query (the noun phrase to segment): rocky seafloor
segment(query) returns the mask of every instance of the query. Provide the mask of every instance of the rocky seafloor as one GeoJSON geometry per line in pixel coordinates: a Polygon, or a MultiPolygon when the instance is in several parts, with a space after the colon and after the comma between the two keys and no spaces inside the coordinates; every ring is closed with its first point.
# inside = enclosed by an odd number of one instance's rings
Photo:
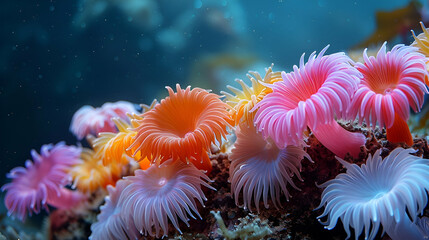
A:
{"type": "MultiPolygon", "coordinates": [[[[212,149],[212,157],[213,169],[209,176],[214,181],[211,185],[218,190],[204,189],[207,199],[205,207],[199,206],[199,211],[203,219],[190,219],[188,228],[184,222],[179,223],[183,234],[179,234],[170,223],[168,236],[163,239],[262,239],[343,239],[347,236],[340,221],[333,230],[328,230],[317,220],[317,216],[321,215],[323,208],[315,209],[319,206],[322,190],[318,185],[336,177],[339,173],[346,172],[340,162],[336,160],[334,154],[321,145],[315,137],[310,134],[307,141],[307,153],[311,156],[313,163],[306,159],[302,161],[301,177],[305,181],[301,181],[296,177],[292,177],[299,190],[287,186],[292,197],[287,201],[286,197],[282,196],[282,208],[277,209],[271,204],[267,210],[261,202],[259,214],[254,207],[251,212],[237,205],[230,192],[228,155],[215,148],[212,149]]],[[[50,213],[49,220],[44,225],[44,237],[29,236],[21,237],[23,239],[87,239],[90,234],[90,225],[95,221],[101,204],[103,204],[104,190],[92,195],[91,202],[80,208],[71,211],[57,210],[50,213]]],[[[365,162],[368,154],[374,154],[376,150],[381,148],[383,157],[387,156],[389,152],[399,146],[406,147],[400,144],[391,144],[386,138],[384,130],[376,129],[372,131],[355,127],[350,124],[344,124],[345,128],[351,131],[361,131],[367,138],[366,146],[361,148],[360,158],[354,159],[349,155],[345,160],[359,165],[365,162]]],[[[413,148],[417,150],[416,155],[429,159],[429,150],[427,138],[414,138],[413,148]]],[[[10,234],[11,229],[2,224],[0,229],[4,235],[10,234]]],[[[381,236],[380,230],[377,238],[390,239],[387,235],[381,236]]],[[[20,232],[16,229],[13,236],[19,236],[20,232]]],[[[425,215],[429,217],[429,209],[425,209],[425,215]]],[[[143,235],[141,239],[154,239],[143,235]]],[[[238,203],[243,203],[241,198],[238,203]]],[[[3,239],[9,239],[6,235],[3,239]]]]}

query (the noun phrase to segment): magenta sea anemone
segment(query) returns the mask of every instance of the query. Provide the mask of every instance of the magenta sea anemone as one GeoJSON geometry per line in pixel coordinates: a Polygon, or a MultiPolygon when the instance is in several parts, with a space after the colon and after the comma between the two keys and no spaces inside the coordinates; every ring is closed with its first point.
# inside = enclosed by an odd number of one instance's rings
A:
{"type": "Polygon", "coordinates": [[[104,239],[137,239],[141,236],[134,225],[126,225],[126,222],[123,217],[122,212],[124,211],[122,208],[122,204],[120,204],[119,199],[122,192],[131,182],[127,180],[120,180],[116,183],[116,187],[110,186],[112,185],[107,186],[108,195],[105,199],[105,204],[100,207],[101,212],[97,217],[97,222],[91,225],[91,229],[92,233],[89,239],[95,239],[93,240],[104,239]]]}
{"type": "Polygon", "coordinates": [[[291,179],[294,174],[302,181],[299,171],[301,170],[301,160],[305,157],[311,161],[310,156],[303,150],[301,146],[288,146],[281,150],[268,140],[264,140],[260,133],[257,133],[253,126],[241,125],[236,128],[237,139],[235,143],[229,158],[231,161],[230,172],[231,192],[234,196],[236,204],[238,205],[239,193],[243,192],[244,207],[251,210],[252,198],[259,213],[259,201],[262,195],[265,207],[268,208],[268,194],[270,194],[273,204],[277,208],[281,205],[280,198],[282,191],[288,200],[290,195],[286,187],[289,183],[294,188],[298,189],[291,179]]]}
{"type": "Polygon", "coordinates": [[[159,165],[155,164],[146,170],[136,170],[135,175],[124,178],[131,182],[123,191],[120,197],[119,201],[122,205],[122,214],[125,219],[131,219],[127,223],[128,227],[135,226],[136,229],[143,234],[159,237],[161,228],[163,232],[163,236],[167,236],[168,232],[168,219],[172,222],[173,226],[181,233],[178,222],[178,217],[189,226],[188,221],[187,214],[193,218],[195,218],[191,210],[199,217],[201,217],[197,209],[197,205],[194,199],[195,197],[203,206],[203,200],[207,200],[201,188],[201,185],[214,190],[216,190],[206,183],[211,181],[206,175],[191,164],[187,164],[182,161],[175,161],[169,160],[159,165]],[[155,227],[155,233],[151,230],[155,227]]]}
{"type": "Polygon", "coordinates": [[[327,222],[322,222],[328,230],[334,228],[339,218],[340,218],[347,233],[350,238],[350,227],[354,229],[356,240],[365,229],[365,239],[374,239],[381,225],[383,226],[383,233],[386,232],[393,239],[423,239],[422,233],[419,229],[418,225],[413,223],[419,214],[422,214],[428,200],[427,193],[429,189],[429,160],[411,155],[416,150],[398,148],[392,151],[383,161],[380,155],[380,150],[377,150],[373,158],[370,154],[365,165],[358,166],[337,158],[347,169],[346,173],[339,174],[336,178],[320,185],[327,188],[322,192],[322,198],[319,208],[325,205],[325,210],[319,219],[327,216],[327,222]]]}
{"type": "Polygon", "coordinates": [[[310,56],[308,62],[304,65],[304,53],[301,57],[299,67],[293,66],[294,71],[289,73],[282,72],[283,80],[267,86],[272,88],[273,92],[266,95],[255,107],[257,111],[255,118],[255,123],[265,138],[271,137],[276,145],[282,149],[289,145],[298,146],[303,138],[303,132],[308,126],[319,141],[336,155],[344,157],[348,151],[355,157],[360,152],[360,148],[365,142],[365,137],[359,133],[352,133],[345,130],[335,121],[335,117],[344,117],[352,96],[358,86],[360,74],[351,64],[352,60],[343,53],[339,53],[323,56],[329,46],[327,46],[316,56],[314,51],[310,56]]]}
{"type": "Polygon", "coordinates": [[[78,139],[82,139],[89,134],[96,135],[101,132],[118,132],[114,123],[111,119],[115,117],[115,118],[119,118],[124,120],[128,120],[126,113],[135,113],[136,111],[132,103],[124,101],[119,101],[114,103],[107,103],[103,104],[100,108],[95,108],[91,106],[87,105],[80,108],[73,116],[72,121],[70,126],[70,130],[78,139]]]}
{"type": "Polygon", "coordinates": [[[391,51],[386,52],[386,41],[378,52],[376,57],[367,57],[366,48],[363,54],[364,63],[357,63],[356,68],[362,73],[363,77],[358,89],[355,94],[349,112],[350,116],[354,118],[358,114],[360,121],[364,119],[368,125],[375,127],[377,121],[381,127],[386,127],[387,133],[387,139],[392,142],[404,142],[411,146],[413,141],[410,131],[406,122],[409,117],[409,109],[411,107],[416,112],[420,111],[424,100],[424,94],[428,92],[425,85],[425,79],[427,79],[427,73],[425,63],[426,59],[423,54],[419,53],[415,47],[405,46],[401,44],[394,46],[391,51]]]}
{"type": "Polygon", "coordinates": [[[63,187],[71,183],[71,178],[66,174],[73,165],[78,163],[81,150],[73,146],[67,146],[62,142],[55,145],[50,144],[41,146],[41,156],[34,150],[30,151],[34,161],[26,160],[25,167],[17,167],[11,170],[7,177],[12,179],[11,183],[6,184],[2,187],[2,191],[7,191],[5,198],[5,204],[8,210],[8,215],[16,215],[20,220],[24,221],[27,214],[39,213],[42,208],[48,209],[47,204],[60,208],[69,208],[74,206],[82,201],[84,197],[81,193],[69,190],[63,187]]]}

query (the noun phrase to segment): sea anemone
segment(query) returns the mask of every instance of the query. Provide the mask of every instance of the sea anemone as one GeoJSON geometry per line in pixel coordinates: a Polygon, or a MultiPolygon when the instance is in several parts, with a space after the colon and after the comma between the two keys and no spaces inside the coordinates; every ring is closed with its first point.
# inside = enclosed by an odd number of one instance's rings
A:
{"type": "Polygon", "coordinates": [[[279,149],[274,144],[269,141],[264,140],[260,133],[257,133],[253,126],[241,125],[236,128],[237,140],[229,157],[231,161],[230,172],[231,192],[234,196],[236,204],[238,205],[239,194],[243,190],[243,195],[244,207],[251,210],[252,198],[253,197],[258,213],[259,211],[259,201],[262,196],[266,208],[268,208],[268,194],[270,194],[273,204],[277,208],[281,205],[280,198],[282,191],[288,200],[290,195],[286,187],[288,183],[294,188],[298,189],[291,179],[294,174],[302,181],[299,172],[301,169],[301,160],[305,157],[311,161],[310,156],[300,147],[290,145],[283,149],[279,149]]]}
{"type": "MultiPolygon", "coordinates": [[[[424,24],[422,23],[424,22],[420,22],[421,28],[422,26],[423,33],[422,33],[417,36],[415,34],[413,30],[411,30],[412,33],[415,40],[411,45],[413,47],[417,47],[419,52],[423,54],[426,58],[425,62],[426,64],[426,69],[428,72],[429,68],[429,33],[424,24]]],[[[426,85],[429,86],[429,78],[427,77],[426,76],[425,81],[426,85]]]]}
{"type": "Polygon", "coordinates": [[[105,199],[105,204],[100,207],[100,212],[97,217],[97,222],[91,225],[91,229],[92,233],[89,239],[95,239],[93,240],[102,239],[138,239],[140,235],[136,228],[132,225],[126,225],[126,221],[123,219],[122,212],[123,211],[122,206],[119,201],[120,196],[123,191],[131,182],[127,180],[119,180],[116,185],[116,187],[111,186],[107,186],[108,195],[105,199]]]}
{"type": "Polygon", "coordinates": [[[166,87],[170,95],[164,99],[151,110],[143,114],[141,120],[138,120],[139,126],[134,130],[138,132],[132,144],[128,149],[129,150],[135,147],[140,151],[142,158],[146,157],[151,161],[158,159],[164,161],[171,158],[175,160],[179,159],[186,162],[192,162],[197,168],[211,171],[211,163],[208,157],[208,152],[212,143],[216,140],[220,144],[227,133],[227,126],[231,126],[232,120],[228,112],[229,106],[220,100],[218,95],[209,92],[199,88],[191,89],[189,85],[186,89],[182,89],[178,83],[176,86],[177,92],[175,93],[170,87],[166,87]]]}
{"type": "Polygon", "coordinates": [[[124,177],[126,180],[131,182],[123,191],[119,200],[122,205],[122,214],[131,220],[126,226],[135,226],[142,234],[160,237],[160,230],[163,230],[163,236],[167,236],[168,232],[168,219],[172,222],[173,226],[181,233],[178,223],[178,217],[189,226],[188,221],[187,214],[193,218],[195,218],[191,210],[201,219],[194,197],[203,205],[203,200],[207,200],[201,188],[201,185],[214,190],[216,190],[206,183],[211,181],[202,171],[197,169],[191,164],[187,164],[181,161],[168,160],[160,165],[155,164],[146,170],[135,170],[135,176],[124,177]],[[155,233],[151,230],[155,227],[155,233]]]}
{"type": "MultiPolygon", "coordinates": [[[[131,129],[138,128],[137,120],[141,120],[142,117],[134,113],[127,113],[128,119],[124,120],[120,118],[111,118],[118,130],[118,133],[104,132],[100,133],[98,138],[90,140],[94,149],[97,149],[97,153],[105,166],[119,165],[119,166],[128,164],[132,157],[139,162],[140,168],[144,170],[150,166],[150,161],[146,158],[142,159],[136,145],[134,148],[128,149],[137,133],[131,129]]],[[[142,104],[143,113],[153,109],[158,103],[155,98],[150,106],[148,105],[142,104]]]]}
{"type": "Polygon", "coordinates": [[[113,185],[120,176],[121,172],[118,166],[113,165],[112,168],[104,166],[98,154],[94,150],[85,148],[82,151],[81,158],[82,160],[72,168],[70,169],[69,174],[73,180],[73,187],[83,192],[93,192],[99,188],[106,188],[108,184],[113,185]]]}
{"type": "Polygon", "coordinates": [[[343,157],[349,152],[356,157],[360,151],[360,146],[365,144],[365,137],[359,133],[348,132],[335,121],[335,116],[340,117],[344,116],[351,101],[351,97],[357,88],[360,75],[358,71],[350,65],[352,61],[343,53],[339,53],[323,56],[329,46],[327,46],[316,56],[315,51],[310,55],[308,62],[304,65],[304,53],[301,57],[299,69],[295,64],[293,72],[288,73],[282,72],[283,80],[267,86],[273,89],[272,93],[267,94],[256,106],[257,112],[255,116],[255,123],[265,138],[270,137],[280,149],[290,145],[298,146],[303,139],[303,132],[309,127],[319,141],[336,155],[343,157]]]}
{"type": "Polygon", "coordinates": [[[365,164],[359,165],[349,163],[341,159],[337,158],[347,169],[346,173],[339,174],[336,178],[320,185],[327,188],[322,192],[322,199],[318,208],[325,206],[325,210],[319,219],[327,216],[327,222],[322,222],[328,230],[334,228],[340,217],[349,239],[350,235],[350,227],[354,229],[356,240],[364,228],[365,232],[365,239],[374,239],[381,224],[385,232],[393,239],[423,239],[417,225],[413,223],[419,214],[422,214],[428,200],[427,193],[429,189],[429,160],[411,155],[416,150],[410,149],[395,148],[383,161],[380,155],[381,149],[377,150],[373,158],[370,154],[365,164]]]}
{"type": "Polygon", "coordinates": [[[86,105],[80,108],[73,116],[72,121],[70,126],[70,130],[79,140],[90,134],[95,135],[101,132],[117,132],[114,122],[110,120],[114,117],[120,118],[126,120],[127,118],[126,113],[135,113],[136,111],[132,103],[124,101],[119,101],[114,103],[107,103],[103,104],[100,108],[93,108],[92,106],[86,105]]]}
{"type": "Polygon", "coordinates": [[[69,190],[64,187],[70,183],[70,178],[67,173],[72,166],[78,163],[81,149],[73,146],[67,146],[62,142],[55,145],[50,144],[42,146],[40,155],[34,150],[30,151],[34,161],[26,160],[25,167],[17,167],[11,170],[7,177],[12,179],[11,183],[6,184],[2,187],[2,191],[7,191],[5,198],[5,204],[8,210],[8,215],[16,215],[20,220],[24,221],[27,214],[38,213],[43,208],[48,211],[48,204],[55,207],[62,208],[69,208],[75,206],[83,200],[84,196],[78,192],[69,190]]]}
{"type": "Polygon", "coordinates": [[[410,146],[414,143],[406,121],[409,117],[409,106],[416,112],[420,111],[424,100],[424,94],[427,90],[425,84],[425,80],[428,74],[425,66],[425,57],[413,47],[405,46],[401,44],[394,46],[391,51],[386,52],[386,41],[378,52],[376,57],[368,57],[365,50],[363,54],[364,59],[364,63],[356,63],[356,69],[364,75],[354,96],[349,111],[351,117],[359,116],[360,123],[364,118],[366,123],[374,128],[377,121],[381,127],[386,127],[387,131],[387,139],[393,143],[404,142],[410,146]]]}
{"type": "Polygon", "coordinates": [[[141,121],[142,118],[135,114],[131,115],[130,113],[129,117],[132,124],[128,124],[127,121],[117,118],[112,119],[119,131],[118,133],[114,133],[106,132],[100,133],[98,138],[97,138],[92,141],[92,145],[94,149],[98,149],[97,153],[102,160],[103,165],[107,166],[114,165],[123,165],[128,164],[131,157],[134,157],[134,159],[139,161],[141,166],[144,166],[143,170],[149,167],[150,163],[147,158],[143,159],[138,151],[137,147],[132,148],[128,149],[131,145],[134,137],[136,136],[137,132],[130,130],[139,126],[136,120],[140,119],[141,121]]]}
{"type": "Polygon", "coordinates": [[[232,117],[237,125],[242,122],[246,122],[248,126],[253,125],[253,123],[255,112],[251,112],[251,110],[258,102],[262,100],[265,95],[273,91],[269,88],[263,85],[264,83],[269,84],[282,80],[281,77],[281,72],[273,72],[272,68],[273,63],[267,70],[263,79],[258,72],[249,71],[247,75],[253,85],[250,87],[245,84],[243,80],[239,79],[234,80],[242,86],[242,90],[233,87],[228,85],[227,88],[236,95],[235,96],[227,92],[221,91],[221,95],[222,94],[226,96],[226,102],[233,108],[232,117]]]}

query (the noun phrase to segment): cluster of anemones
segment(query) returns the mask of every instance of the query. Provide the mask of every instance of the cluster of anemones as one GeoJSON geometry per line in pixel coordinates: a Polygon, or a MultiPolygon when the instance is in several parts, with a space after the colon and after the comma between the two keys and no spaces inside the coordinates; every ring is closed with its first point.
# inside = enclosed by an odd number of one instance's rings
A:
{"type": "MultiPolygon", "coordinates": [[[[99,108],[84,106],[74,114],[70,129],[79,140],[86,137],[92,149],[57,144],[43,146],[40,155],[32,151],[34,162],[27,161],[26,166],[13,169],[8,176],[12,181],[1,188],[6,192],[5,203],[10,213],[24,220],[27,214],[38,213],[49,205],[59,208],[73,207],[85,200],[88,194],[100,189],[107,189],[108,195],[95,224],[91,228],[91,239],[138,239],[141,234],[159,237],[167,235],[169,221],[180,232],[179,219],[188,224],[188,217],[200,216],[197,201],[202,205],[206,198],[202,187],[212,189],[207,173],[211,172],[210,149],[213,144],[221,146],[231,131],[235,132],[236,140],[229,155],[231,191],[238,206],[241,194],[244,208],[251,210],[253,205],[260,211],[260,199],[268,209],[270,201],[277,209],[282,206],[281,197],[289,198],[288,184],[298,190],[293,180],[294,175],[300,180],[301,162],[304,158],[312,161],[305,149],[307,135],[312,134],[328,149],[339,157],[358,156],[366,140],[363,134],[346,130],[336,121],[340,119],[353,121],[357,117],[360,124],[364,121],[368,127],[385,127],[388,141],[410,145],[414,143],[407,124],[410,106],[416,113],[422,107],[428,81],[428,32],[424,28],[424,34],[418,36],[412,46],[397,45],[387,52],[385,43],[375,56],[368,57],[365,49],[362,63],[354,63],[344,52],[325,55],[328,45],[319,54],[311,53],[306,63],[303,53],[299,63],[291,72],[274,72],[270,66],[263,77],[258,72],[249,72],[250,87],[242,80],[236,80],[243,90],[227,86],[233,94],[222,92],[226,97],[224,103],[220,96],[203,89],[187,87],[183,90],[178,83],[175,91],[167,86],[168,96],[159,102],[154,100],[150,106],[142,105],[143,113],[139,114],[130,102],[107,103],[99,108]]],[[[383,160],[378,151],[360,167],[337,158],[347,168],[347,172],[320,186],[325,187],[320,207],[326,206],[321,218],[327,217],[326,228],[333,229],[339,217],[350,236],[349,226],[353,228],[357,239],[364,228],[366,238],[374,238],[380,226],[393,238],[413,237],[419,239],[428,236],[423,227],[428,220],[417,218],[427,203],[426,193],[429,189],[429,160],[410,155],[413,150],[398,148],[383,160]],[[347,193],[353,187],[356,191],[347,193]]]]}
{"type": "MultiPolygon", "coordinates": [[[[274,206],[278,208],[281,190],[289,198],[287,183],[297,188],[290,178],[295,175],[299,178],[300,162],[304,157],[311,158],[302,150],[308,130],[328,149],[341,158],[348,154],[357,157],[366,141],[365,136],[360,133],[347,132],[336,120],[341,119],[353,121],[357,116],[360,124],[365,121],[366,125],[373,128],[378,124],[386,129],[388,141],[395,143],[404,143],[409,146],[413,146],[413,140],[406,121],[409,117],[409,107],[418,112],[422,107],[425,93],[427,93],[428,72],[425,65],[428,61],[428,34],[425,28],[424,37],[420,34],[413,46],[397,45],[387,52],[385,42],[376,55],[368,57],[365,49],[363,55],[364,63],[356,63],[343,53],[324,55],[328,47],[324,48],[318,55],[312,52],[306,64],[302,55],[299,66],[294,66],[292,73],[281,72],[281,79],[269,68],[264,79],[252,72],[249,77],[252,81],[252,88],[245,85],[243,81],[238,80],[244,91],[228,87],[235,95],[225,94],[235,116],[237,140],[230,155],[231,165],[230,171],[231,189],[238,205],[239,193],[243,193],[244,207],[250,209],[253,199],[258,210],[261,196],[267,208],[269,195],[274,206]],[[258,76],[257,82],[251,75],[258,76]]],[[[381,157],[368,159],[369,168],[356,166],[350,167],[346,162],[342,161],[353,176],[342,177],[343,175],[321,186],[327,187],[324,192],[321,206],[327,204],[327,208],[322,216],[328,215],[329,230],[335,226],[336,218],[341,218],[345,227],[349,225],[355,229],[356,238],[365,227],[366,238],[374,238],[381,223],[391,237],[415,236],[417,240],[427,235],[422,234],[422,227],[427,221],[422,219],[419,224],[411,224],[405,209],[407,208],[413,222],[427,203],[426,191],[429,187],[429,183],[425,180],[429,161],[409,155],[410,151],[396,149],[382,164],[381,157]],[[367,181],[369,186],[356,192],[356,196],[347,195],[347,188],[359,187],[367,176],[361,176],[367,173],[374,174],[376,168],[380,172],[374,182],[367,181]],[[387,178],[384,171],[390,171],[394,181],[385,182],[387,178]],[[343,204],[356,205],[356,210],[348,210],[343,204]],[[354,176],[355,172],[361,172],[359,178],[354,176]],[[401,208],[395,213],[394,208],[401,208]]]]}

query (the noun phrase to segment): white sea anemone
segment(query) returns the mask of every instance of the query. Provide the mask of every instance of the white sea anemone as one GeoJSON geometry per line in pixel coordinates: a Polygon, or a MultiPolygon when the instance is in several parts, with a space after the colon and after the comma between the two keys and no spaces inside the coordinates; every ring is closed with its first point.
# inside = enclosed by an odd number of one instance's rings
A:
{"type": "Polygon", "coordinates": [[[322,199],[318,208],[325,206],[325,210],[319,219],[327,216],[327,221],[322,223],[329,229],[333,229],[340,217],[349,239],[350,235],[350,227],[354,229],[356,240],[364,229],[365,231],[365,239],[374,239],[381,225],[383,225],[383,233],[386,232],[393,239],[423,239],[417,225],[413,223],[419,214],[422,214],[428,200],[427,193],[429,189],[429,160],[409,154],[416,151],[412,149],[396,148],[383,161],[380,155],[380,150],[377,150],[373,157],[369,156],[366,163],[360,167],[337,158],[347,169],[346,173],[339,174],[335,179],[328,181],[321,186],[326,188],[322,194],[322,199]]]}

